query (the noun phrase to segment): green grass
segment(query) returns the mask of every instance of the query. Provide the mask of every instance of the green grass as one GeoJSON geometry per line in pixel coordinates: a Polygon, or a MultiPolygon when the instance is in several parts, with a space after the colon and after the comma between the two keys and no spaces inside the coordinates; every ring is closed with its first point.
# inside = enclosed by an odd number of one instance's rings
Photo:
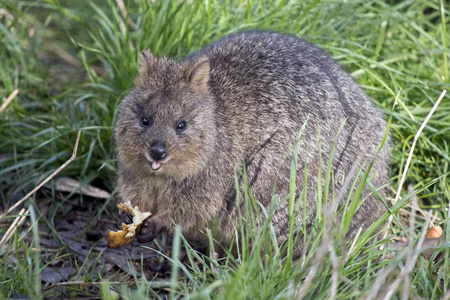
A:
{"type": "MultiPolygon", "coordinates": [[[[392,121],[391,129],[392,143],[391,177],[392,187],[396,191],[415,134],[443,89],[450,90],[450,78],[448,69],[450,34],[450,3],[444,0],[424,1],[409,0],[297,1],[212,0],[208,1],[125,1],[128,15],[125,19],[115,1],[16,1],[0,1],[0,95],[4,101],[17,87],[21,92],[0,116],[0,206],[7,209],[71,156],[77,131],[82,131],[77,159],[63,170],[63,174],[113,191],[115,172],[113,126],[118,105],[128,89],[132,87],[141,50],[150,49],[156,54],[180,58],[225,35],[249,29],[265,29],[293,33],[319,45],[350,72],[392,121]]],[[[376,259],[381,251],[374,247],[362,248],[369,234],[362,233],[353,252],[347,257],[348,245],[342,244],[340,231],[326,229],[332,218],[326,214],[317,217],[316,232],[307,238],[311,250],[295,265],[281,255],[282,249],[276,246],[269,221],[256,233],[249,224],[240,257],[218,262],[193,250],[180,235],[174,238],[186,247],[192,263],[186,266],[177,264],[176,245],[173,250],[173,266],[170,296],[182,295],[196,299],[292,299],[298,292],[311,299],[338,298],[359,298],[368,296],[378,278],[381,283],[378,296],[388,289],[406,265],[406,258],[376,259]],[[248,246],[255,236],[265,237],[266,245],[261,242],[248,246]],[[274,252],[261,254],[261,248],[270,248],[274,252]],[[380,270],[392,270],[386,278],[380,270]],[[336,244],[332,251],[327,246],[336,244]]],[[[418,140],[404,186],[411,185],[416,191],[422,210],[432,209],[449,237],[450,164],[450,102],[447,95],[428,123],[418,140]]],[[[39,230],[53,226],[53,219],[60,213],[70,211],[70,201],[58,202],[54,191],[47,195],[52,200],[46,212],[39,211],[39,195],[26,202],[32,212],[25,227],[29,243],[16,234],[2,252],[0,268],[0,299],[18,293],[34,298],[55,296],[56,290],[46,290],[40,281],[41,257],[49,254],[39,246],[39,230]]],[[[449,294],[450,252],[446,248],[444,260],[435,264],[419,256],[409,276],[411,297],[440,298],[449,294]]],[[[126,299],[156,296],[156,288],[149,278],[138,281],[132,288],[106,282],[97,289],[97,296],[111,297],[111,287],[126,299]]],[[[410,234],[403,214],[394,213],[393,235],[410,234]]],[[[392,213],[410,202],[409,192],[404,190],[392,213]]],[[[103,200],[89,204],[96,217],[106,208],[103,200]]],[[[414,237],[418,239],[425,221],[418,218],[414,237]]],[[[393,298],[402,298],[404,283],[394,290],[393,298]]],[[[245,194],[250,214],[254,205],[251,194],[245,194]]],[[[83,296],[82,291],[71,290],[71,297],[83,296]]],[[[55,254],[55,259],[72,254],[68,251],[55,254]]],[[[322,203],[334,195],[322,193],[322,203]]],[[[89,275],[80,275],[79,280],[90,281],[89,275]]],[[[82,196],[77,196],[75,201],[88,201],[82,196]]],[[[351,212],[342,226],[347,227],[351,212]]],[[[60,239],[53,229],[54,240],[60,239]]],[[[296,206],[291,196],[291,209],[296,206]]],[[[289,224],[293,228],[302,224],[289,224]]]]}

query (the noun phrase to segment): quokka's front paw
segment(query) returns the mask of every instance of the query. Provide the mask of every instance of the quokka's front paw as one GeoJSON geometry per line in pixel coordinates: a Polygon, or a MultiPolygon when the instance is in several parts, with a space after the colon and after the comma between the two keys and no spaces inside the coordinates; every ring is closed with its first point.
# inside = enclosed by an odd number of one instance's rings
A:
{"type": "Polygon", "coordinates": [[[130,212],[126,211],[122,211],[124,212],[121,212],[120,219],[121,223],[128,224],[126,225],[133,223],[133,216],[130,212]]]}
{"type": "Polygon", "coordinates": [[[141,225],[140,231],[137,235],[137,240],[141,243],[150,242],[155,239],[156,236],[162,231],[164,227],[160,221],[156,218],[152,219],[145,220],[141,225]]]}

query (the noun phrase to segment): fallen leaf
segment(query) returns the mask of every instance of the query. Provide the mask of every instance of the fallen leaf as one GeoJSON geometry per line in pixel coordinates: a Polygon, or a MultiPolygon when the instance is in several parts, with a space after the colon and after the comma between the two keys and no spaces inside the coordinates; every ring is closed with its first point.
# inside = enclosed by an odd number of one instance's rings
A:
{"type": "MultiPolygon", "coordinates": [[[[72,178],[68,177],[58,177],[53,182],[55,190],[62,192],[67,192],[71,193],[72,192],[92,197],[97,198],[106,199],[110,197],[110,193],[106,191],[88,184],[83,185],[78,181],[72,178]]],[[[51,188],[51,182],[45,185],[47,188],[51,188]]]]}
{"type": "Polygon", "coordinates": [[[77,271],[77,269],[71,267],[67,267],[55,268],[46,267],[42,270],[41,275],[41,280],[45,282],[50,282],[48,283],[55,284],[61,282],[68,279],[71,274],[75,274],[77,271]]]}

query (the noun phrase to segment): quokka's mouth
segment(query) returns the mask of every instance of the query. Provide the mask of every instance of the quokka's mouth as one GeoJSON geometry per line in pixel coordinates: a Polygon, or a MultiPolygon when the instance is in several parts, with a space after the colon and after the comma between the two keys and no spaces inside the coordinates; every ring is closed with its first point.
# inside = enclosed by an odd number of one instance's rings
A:
{"type": "Polygon", "coordinates": [[[153,171],[157,171],[161,169],[162,165],[170,161],[170,157],[165,157],[164,159],[160,160],[155,160],[152,158],[151,158],[149,154],[145,153],[144,155],[147,160],[149,163],[152,170],[153,171]]]}
{"type": "Polygon", "coordinates": [[[162,164],[160,163],[162,162],[155,161],[151,163],[151,166],[152,170],[156,171],[160,169],[162,164]]]}

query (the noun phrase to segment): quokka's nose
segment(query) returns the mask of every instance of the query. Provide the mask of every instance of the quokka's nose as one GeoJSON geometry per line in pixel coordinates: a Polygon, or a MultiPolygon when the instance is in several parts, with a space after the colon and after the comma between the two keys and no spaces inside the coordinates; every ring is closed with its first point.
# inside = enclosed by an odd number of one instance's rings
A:
{"type": "Polygon", "coordinates": [[[157,161],[161,160],[165,158],[167,153],[167,150],[164,145],[160,144],[158,144],[151,147],[150,152],[151,157],[157,161]]]}

